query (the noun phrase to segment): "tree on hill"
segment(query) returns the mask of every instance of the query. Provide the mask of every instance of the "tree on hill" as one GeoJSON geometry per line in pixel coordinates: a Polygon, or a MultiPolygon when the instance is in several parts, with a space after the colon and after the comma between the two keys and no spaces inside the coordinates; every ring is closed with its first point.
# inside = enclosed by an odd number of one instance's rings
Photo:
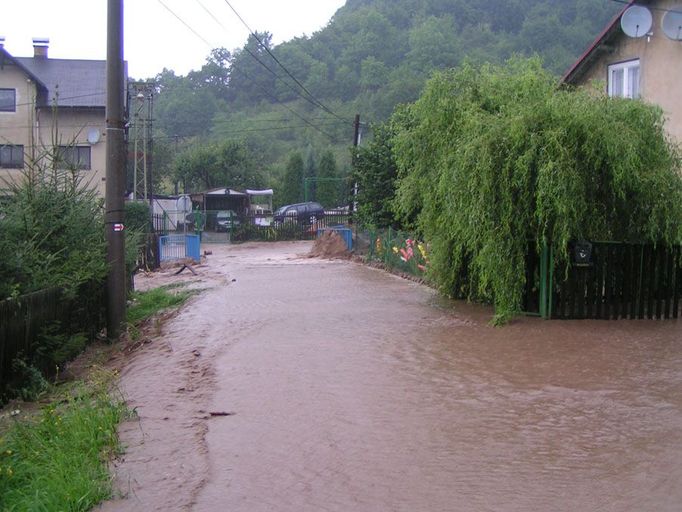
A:
{"type": "Polygon", "coordinates": [[[281,191],[279,195],[279,203],[283,205],[299,203],[303,201],[303,190],[304,168],[303,158],[299,152],[294,152],[289,157],[282,182],[281,191]]]}
{"type": "MultiPolygon", "coordinates": [[[[201,135],[207,135],[211,129],[213,116],[218,108],[218,101],[210,89],[195,87],[189,79],[177,76],[171,71],[165,70],[156,77],[156,82],[159,89],[155,103],[156,129],[166,136],[173,137],[185,137],[201,135]]],[[[131,105],[131,111],[135,105],[131,105]]]]}
{"type": "Polygon", "coordinates": [[[221,187],[228,187],[240,189],[251,188],[262,188],[265,183],[264,178],[258,169],[256,157],[244,143],[233,141],[227,141],[221,144],[213,144],[201,146],[195,146],[183,153],[176,162],[175,171],[175,180],[184,182],[191,191],[201,191],[221,187]]]}
{"type": "Polygon", "coordinates": [[[393,207],[396,186],[397,168],[393,151],[393,138],[395,134],[395,124],[390,122],[382,125],[373,126],[373,137],[370,142],[358,148],[356,157],[354,158],[352,179],[358,185],[357,202],[357,217],[359,222],[364,225],[382,228],[396,226],[397,222],[393,207]]]}
{"type": "Polygon", "coordinates": [[[316,200],[326,208],[333,208],[339,206],[342,201],[342,192],[344,187],[344,183],[340,177],[337,169],[336,158],[331,150],[327,150],[323,154],[320,160],[318,168],[318,180],[316,190],[316,200]]]}
{"type": "Polygon", "coordinates": [[[262,44],[251,35],[241,48],[229,51],[223,48],[213,50],[202,68],[182,78],[167,70],[159,76],[159,92],[155,106],[156,128],[159,136],[201,137],[202,143],[236,137],[258,147],[268,169],[284,168],[291,151],[305,151],[311,144],[319,154],[333,140],[335,154],[344,155],[340,167],[350,164],[348,153],[342,153],[350,138],[341,122],[359,111],[366,122],[382,122],[389,118],[397,104],[415,102],[432,72],[458,66],[466,59],[478,63],[499,63],[514,55],[540,55],[551,72],[559,75],[572,63],[620,6],[613,2],[538,0],[378,0],[348,1],[324,28],[309,37],[298,37],[274,47],[269,32],[256,33],[262,44]],[[304,91],[285,74],[266,51],[266,46],[309,92],[304,91]],[[286,116],[292,119],[284,126],[277,121],[286,116]],[[275,78],[271,70],[281,75],[282,80],[275,78]]]}
{"type": "Polygon", "coordinates": [[[315,157],[315,153],[313,148],[310,145],[307,150],[304,166],[303,177],[304,175],[304,200],[306,199],[311,200],[316,197],[317,184],[316,180],[318,173],[318,169],[315,157]]]}

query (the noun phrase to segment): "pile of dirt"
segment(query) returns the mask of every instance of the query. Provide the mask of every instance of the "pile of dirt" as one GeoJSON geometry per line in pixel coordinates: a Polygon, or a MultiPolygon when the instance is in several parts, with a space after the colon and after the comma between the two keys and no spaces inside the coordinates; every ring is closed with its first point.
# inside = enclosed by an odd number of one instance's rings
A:
{"type": "Polygon", "coordinates": [[[316,257],[334,259],[345,259],[350,258],[351,255],[347,248],[345,241],[337,232],[329,230],[322,233],[322,234],[315,242],[309,254],[309,257],[316,257]]]}

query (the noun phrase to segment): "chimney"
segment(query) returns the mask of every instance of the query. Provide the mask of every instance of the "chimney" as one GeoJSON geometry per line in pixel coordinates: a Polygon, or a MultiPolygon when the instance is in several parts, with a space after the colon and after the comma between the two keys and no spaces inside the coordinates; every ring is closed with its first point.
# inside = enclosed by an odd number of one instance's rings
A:
{"type": "Polygon", "coordinates": [[[47,59],[48,57],[49,38],[40,38],[36,37],[33,38],[34,58],[37,59],[47,59]]]}

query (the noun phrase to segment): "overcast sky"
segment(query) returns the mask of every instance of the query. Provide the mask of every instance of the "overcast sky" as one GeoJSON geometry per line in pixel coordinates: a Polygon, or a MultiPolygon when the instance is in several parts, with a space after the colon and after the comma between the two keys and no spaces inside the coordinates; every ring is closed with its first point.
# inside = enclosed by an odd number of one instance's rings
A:
{"type": "MultiPolygon", "coordinates": [[[[165,67],[183,75],[192,69],[200,69],[212,47],[237,48],[243,46],[249,33],[229,7],[226,0],[124,0],[125,26],[124,30],[125,52],[130,77],[138,79],[153,77],[165,67]],[[203,38],[204,42],[165,8],[163,3],[203,38]]],[[[3,4],[0,17],[0,35],[5,37],[5,48],[14,56],[32,56],[32,37],[50,37],[49,56],[55,58],[106,59],[106,0],[0,0],[3,4]]],[[[303,35],[310,35],[326,25],[345,0],[228,0],[252,30],[272,32],[275,44],[303,35]]]]}

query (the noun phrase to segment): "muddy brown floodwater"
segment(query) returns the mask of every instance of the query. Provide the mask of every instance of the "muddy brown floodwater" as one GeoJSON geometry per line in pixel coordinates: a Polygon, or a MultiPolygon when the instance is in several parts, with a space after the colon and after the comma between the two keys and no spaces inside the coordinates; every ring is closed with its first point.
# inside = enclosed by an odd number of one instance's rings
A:
{"type": "Polygon", "coordinates": [[[140,417],[120,429],[128,451],[115,470],[123,498],[104,504],[106,510],[297,511],[682,511],[682,323],[674,321],[567,322],[522,318],[503,328],[489,327],[489,309],[441,300],[428,288],[355,263],[297,257],[311,249],[307,242],[209,248],[214,252],[199,270],[195,286],[209,287],[163,327],[159,336],[137,353],[123,371],[121,386],[140,417]]]}

